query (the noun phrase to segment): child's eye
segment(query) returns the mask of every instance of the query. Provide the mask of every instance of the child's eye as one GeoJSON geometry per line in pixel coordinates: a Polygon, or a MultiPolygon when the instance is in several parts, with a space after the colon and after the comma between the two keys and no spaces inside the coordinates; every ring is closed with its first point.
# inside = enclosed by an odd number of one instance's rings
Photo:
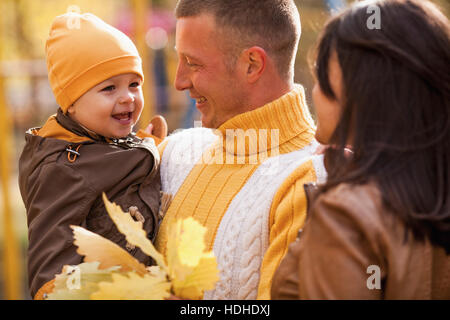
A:
{"type": "Polygon", "coordinates": [[[140,85],[140,83],[138,82],[134,82],[130,84],[130,87],[139,87],[140,85]]]}
{"type": "Polygon", "coordinates": [[[102,89],[101,91],[111,91],[115,89],[115,86],[113,85],[109,85],[111,86],[108,86],[102,89]]]}

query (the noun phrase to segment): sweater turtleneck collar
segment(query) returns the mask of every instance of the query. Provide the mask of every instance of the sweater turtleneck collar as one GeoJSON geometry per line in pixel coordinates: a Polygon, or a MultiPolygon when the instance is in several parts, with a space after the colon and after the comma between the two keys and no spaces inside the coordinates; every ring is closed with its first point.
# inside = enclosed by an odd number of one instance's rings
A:
{"type": "Polygon", "coordinates": [[[222,137],[222,144],[225,152],[240,156],[250,155],[277,149],[283,153],[285,153],[280,149],[294,140],[300,140],[300,145],[298,141],[291,147],[298,150],[311,142],[314,136],[315,125],[308,108],[305,97],[304,88],[300,85],[296,84],[294,89],[277,99],[259,108],[238,115],[230,119],[220,126],[214,133],[222,137]]]}

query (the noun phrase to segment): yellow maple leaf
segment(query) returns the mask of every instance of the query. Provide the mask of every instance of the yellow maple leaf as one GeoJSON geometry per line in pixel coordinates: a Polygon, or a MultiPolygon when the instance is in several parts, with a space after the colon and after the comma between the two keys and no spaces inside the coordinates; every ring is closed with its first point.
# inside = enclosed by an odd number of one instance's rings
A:
{"type": "Polygon", "coordinates": [[[78,247],[77,252],[81,255],[85,256],[84,259],[85,262],[92,262],[96,261],[100,262],[99,268],[103,269],[115,266],[121,266],[121,271],[126,272],[134,270],[139,274],[143,275],[147,273],[146,267],[127,252],[116,244],[109,240],[102,237],[79,226],[71,226],[74,234],[74,244],[78,247]]]}
{"type": "Polygon", "coordinates": [[[182,228],[179,235],[178,252],[179,259],[181,264],[188,266],[193,267],[197,266],[203,254],[206,247],[204,241],[204,237],[206,233],[206,228],[200,224],[192,218],[188,218],[181,221],[182,228]]]}
{"type": "Polygon", "coordinates": [[[91,294],[91,299],[94,300],[161,300],[170,296],[169,290],[171,285],[167,280],[147,274],[142,277],[132,271],[126,275],[116,274],[112,274],[112,282],[102,282],[98,284],[98,291],[91,294]]]}
{"type": "Polygon", "coordinates": [[[90,262],[88,263],[84,263],[74,266],[67,265],[63,267],[62,272],[55,277],[54,289],[48,296],[47,300],[86,300],[90,298],[90,295],[98,290],[98,283],[104,281],[111,281],[114,273],[118,271],[120,267],[113,267],[106,269],[99,269],[99,262],[90,262]]]}
{"type": "Polygon", "coordinates": [[[146,268],[149,274],[157,278],[166,279],[167,281],[167,274],[158,266],[151,266],[146,268]]]}
{"type": "Polygon", "coordinates": [[[216,283],[219,279],[219,273],[217,267],[217,262],[214,255],[211,253],[204,254],[198,264],[183,280],[177,279],[173,279],[173,290],[176,296],[177,296],[189,299],[201,299],[204,291],[213,289],[216,283]]]}
{"type": "Polygon", "coordinates": [[[167,263],[146,236],[142,222],[136,221],[128,214],[123,212],[119,205],[109,202],[103,192],[103,199],[108,213],[120,232],[124,234],[128,242],[138,247],[157,262],[157,266],[146,267],[124,250],[114,243],[79,226],[71,226],[74,233],[75,243],[78,247],[77,252],[85,256],[85,262],[77,266],[65,266],[62,272],[55,279],[55,288],[48,299],[163,299],[169,297],[171,291],[181,298],[196,299],[201,299],[205,290],[212,290],[219,278],[216,259],[212,251],[205,252],[206,246],[204,242],[206,228],[192,218],[181,220],[174,220],[169,223],[169,237],[167,245],[167,263]]]}
{"type": "Polygon", "coordinates": [[[191,217],[183,220],[174,220],[169,223],[169,236],[167,244],[167,260],[169,272],[169,276],[172,281],[174,294],[182,298],[193,299],[199,299],[202,297],[204,290],[208,290],[213,289],[215,284],[219,278],[216,259],[212,251],[205,252],[204,236],[207,229],[191,217]]]}
{"type": "Polygon", "coordinates": [[[108,213],[111,218],[114,222],[117,228],[121,233],[125,235],[126,239],[129,243],[138,247],[146,254],[154,259],[160,267],[167,271],[167,267],[165,263],[162,255],[156,250],[151,242],[147,237],[145,232],[142,227],[142,222],[136,221],[132,218],[130,214],[124,213],[120,207],[114,203],[111,203],[103,192],[103,199],[108,213]]]}
{"type": "MultiPolygon", "coordinates": [[[[97,267],[107,268],[113,266],[120,266],[110,270],[110,276],[108,277],[85,280],[82,288],[78,297],[96,299],[161,299],[169,297],[169,289],[181,298],[196,299],[201,299],[204,291],[212,289],[219,278],[216,260],[212,251],[205,252],[206,246],[204,242],[206,228],[192,218],[181,220],[173,220],[169,225],[169,237],[167,245],[167,262],[163,257],[154,247],[143,229],[142,222],[136,221],[128,214],[123,212],[120,206],[110,202],[103,192],[103,199],[108,213],[120,232],[124,234],[129,243],[139,247],[145,253],[154,259],[158,265],[146,268],[124,250],[110,241],[80,227],[72,226],[79,253],[85,256],[85,261],[98,261],[97,267]],[[126,277],[123,272],[128,272],[126,277]]],[[[66,290],[60,297],[68,297],[66,290]]]]}

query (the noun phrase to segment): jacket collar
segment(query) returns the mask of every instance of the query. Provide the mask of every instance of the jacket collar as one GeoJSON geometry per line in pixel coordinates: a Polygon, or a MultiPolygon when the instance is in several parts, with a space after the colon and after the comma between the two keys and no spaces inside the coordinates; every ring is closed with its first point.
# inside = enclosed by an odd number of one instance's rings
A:
{"type": "Polygon", "coordinates": [[[79,136],[90,138],[91,140],[108,142],[108,139],[86,128],[71,118],[67,115],[63,113],[63,111],[59,108],[56,115],[56,121],[65,129],[79,136]]]}
{"type": "Polygon", "coordinates": [[[47,121],[42,128],[31,128],[28,133],[45,138],[52,138],[67,141],[73,143],[80,143],[88,141],[98,141],[116,144],[123,144],[128,145],[131,143],[137,143],[142,141],[133,134],[131,134],[126,137],[119,139],[111,139],[100,135],[86,128],[68,116],[60,109],[58,109],[57,113],[49,117],[47,121]]]}
{"type": "Polygon", "coordinates": [[[59,110],[58,113],[53,115],[49,117],[45,124],[40,128],[32,128],[26,132],[33,136],[38,136],[44,138],[49,138],[61,140],[66,141],[73,143],[80,143],[93,140],[90,137],[77,132],[75,131],[76,123],[70,123],[74,121],[65,116],[61,110],[61,114],[58,118],[59,110]],[[60,121],[66,124],[63,126],[60,121]]]}

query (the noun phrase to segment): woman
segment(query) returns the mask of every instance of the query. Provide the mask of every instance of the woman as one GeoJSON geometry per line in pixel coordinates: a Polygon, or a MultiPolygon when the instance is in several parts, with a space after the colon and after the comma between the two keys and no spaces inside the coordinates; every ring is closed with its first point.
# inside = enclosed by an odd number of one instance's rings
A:
{"type": "Polygon", "coordinates": [[[450,27],[448,19],[430,2],[415,0],[386,0],[357,3],[331,20],[325,28],[318,45],[315,68],[317,83],[313,91],[318,123],[316,137],[321,143],[331,145],[325,152],[325,161],[329,176],[327,183],[315,190],[306,185],[309,207],[307,222],[297,241],[292,244],[272,283],[272,299],[450,299],[450,55],[450,27]],[[369,7],[378,9],[382,29],[368,29],[367,20],[371,15],[369,7]]]}

